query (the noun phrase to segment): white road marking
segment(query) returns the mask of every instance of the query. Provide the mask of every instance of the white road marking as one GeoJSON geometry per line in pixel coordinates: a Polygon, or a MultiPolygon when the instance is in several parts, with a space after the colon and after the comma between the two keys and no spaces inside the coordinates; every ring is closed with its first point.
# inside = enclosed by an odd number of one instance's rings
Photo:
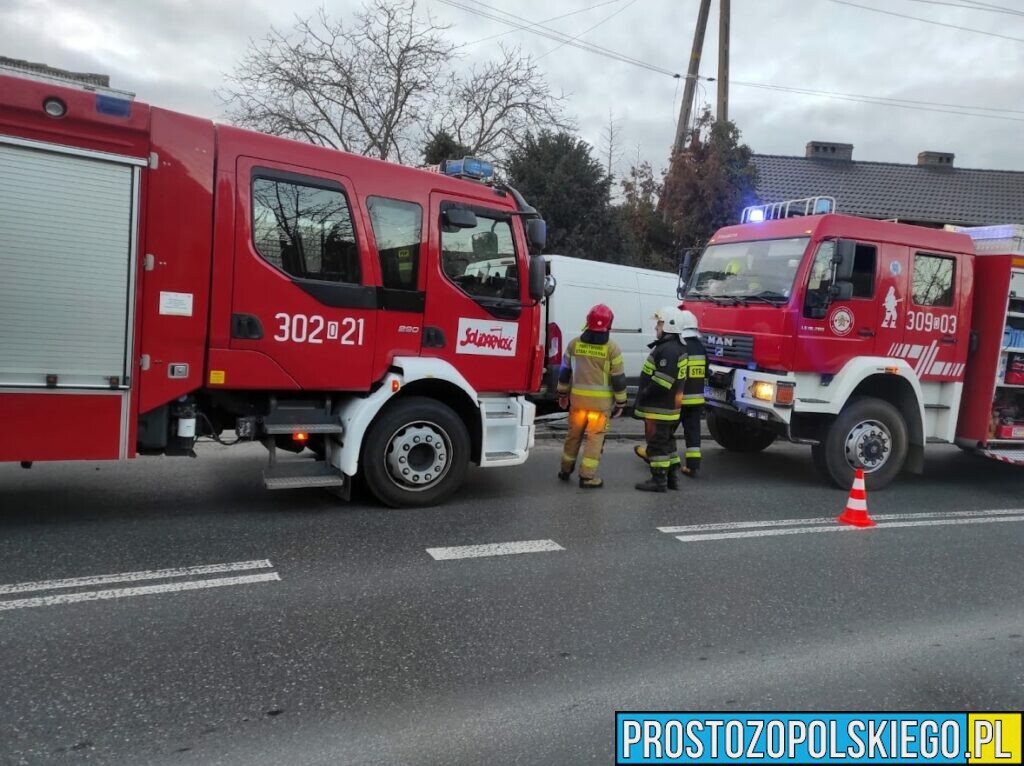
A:
{"type": "Polygon", "coordinates": [[[0,611],[42,606],[61,605],[80,602],[124,598],[161,593],[178,592],[281,580],[279,574],[275,572],[233,577],[170,583],[133,587],[62,594],[4,601],[0,601],[0,611]]]}
{"type": "MultiPolygon", "coordinates": [[[[762,537],[840,531],[866,531],[859,528],[837,523],[835,526],[803,527],[751,530],[747,531],[704,534],[679,535],[676,539],[685,542],[693,542],[728,539],[762,537]]],[[[905,521],[893,521],[879,524],[870,529],[879,529],[995,523],[1006,522],[1024,522],[1024,515],[1016,516],[995,516],[968,518],[942,518],[927,520],[905,521]]]]}
{"type": "Polygon", "coordinates": [[[39,581],[0,585],[0,595],[86,586],[191,576],[270,568],[273,566],[268,559],[246,561],[157,570],[147,570],[123,573],[39,581]]]}
{"type": "MultiPolygon", "coordinates": [[[[836,517],[813,517],[778,520],[728,522],[681,526],[657,527],[658,531],[669,534],[707,532],[737,529],[766,528],[803,525],[818,525],[835,523],[836,517]]],[[[932,518],[963,518],[1013,516],[1024,514],[1024,509],[997,509],[993,510],[946,512],[929,512],[878,514],[870,517],[877,522],[883,522],[932,518]]]]}
{"type": "Polygon", "coordinates": [[[447,560],[517,554],[558,551],[566,550],[552,540],[532,540],[524,541],[490,544],[432,548],[425,549],[435,560],[447,560]]]}

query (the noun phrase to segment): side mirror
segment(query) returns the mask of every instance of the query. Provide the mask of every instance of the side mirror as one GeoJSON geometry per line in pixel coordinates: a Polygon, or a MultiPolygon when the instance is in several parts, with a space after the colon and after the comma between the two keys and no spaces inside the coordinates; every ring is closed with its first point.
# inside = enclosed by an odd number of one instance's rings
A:
{"type": "Polygon", "coordinates": [[[837,280],[830,289],[830,298],[834,301],[847,301],[853,298],[854,287],[853,283],[849,281],[841,281],[837,280]]]}
{"type": "Polygon", "coordinates": [[[699,251],[693,247],[685,251],[681,258],[678,273],[677,298],[682,301],[685,296],[688,283],[695,267],[699,251]]]}
{"type": "Polygon", "coordinates": [[[543,219],[537,218],[530,218],[526,220],[526,232],[528,244],[531,249],[539,253],[546,247],[546,223],[543,219]]]}
{"type": "Polygon", "coordinates": [[[856,242],[849,240],[837,240],[835,247],[835,251],[832,261],[835,267],[835,279],[837,282],[842,281],[848,281],[852,279],[854,269],[856,249],[856,242]]]}
{"type": "Polygon", "coordinates": [[[546,262],[542,256],[533,256],[530,258],[529,271],[529,295],[532,300],[539,302],[546,297],[547,278],[546,267],[546,262]]]}
{"type": "Polygon", "coordinates": [[[452,207],[445,210],[442,216],[444,225],[449,228],[462,229],[475,228],[477,225],[477,218],[474,212],[465,208],[456,207],[452,207]]]}
{"type": "Polygon", "coordinates": [[[548,274],[545,278],[545,282],[544,297],[547,298],[551,296],[555,292],[557,285],[557,281],[555,277],[548,274]]]}

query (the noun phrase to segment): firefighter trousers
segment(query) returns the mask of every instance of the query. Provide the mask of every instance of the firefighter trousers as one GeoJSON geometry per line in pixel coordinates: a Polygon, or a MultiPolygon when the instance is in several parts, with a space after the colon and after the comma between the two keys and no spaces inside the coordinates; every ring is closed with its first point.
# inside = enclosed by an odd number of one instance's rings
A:
{"type": "Polygon", "coordinates": [[[690,471],[695,472],[699,470],[701,465],[701,423],[704,405],[696,404],[694,405],[684,405],[681,410],[681,421],[685,445],[685,467],[690,471]]]}
{"type": "Polygon", "coordinates": [[[670,468],[679,464],[680,460],[677,451],[675,431],[679,425],[678,421],[668,421],[652,419],[644,419],[647,460],[653,474],[660,474],[667,473],[670,468]]]}
{"type": "Polygon", "coordinates": [[[603,449],[610,414],[602,411],[571,408],[569,412],[568,421],[568,432],[564,443],[561,465],[562,472],[569,473],[574,469],[581,446],[583,451],[579,474],[581,478],[587,479],[595,476],[603,449]]]}

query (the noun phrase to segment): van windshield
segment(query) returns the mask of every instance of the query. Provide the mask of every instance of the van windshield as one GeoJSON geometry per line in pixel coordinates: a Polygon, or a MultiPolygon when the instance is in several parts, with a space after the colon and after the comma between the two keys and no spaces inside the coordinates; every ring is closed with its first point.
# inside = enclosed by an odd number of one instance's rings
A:
{"type": "Polygon", "coordinates": [[[706,247],[689,282],[686,298],[696,300],[733,299],[737,302],[755,299],[781,304],[789,301],[792,292],[795,276],[809,243],[809,237],[716,244],[706,247]]]}

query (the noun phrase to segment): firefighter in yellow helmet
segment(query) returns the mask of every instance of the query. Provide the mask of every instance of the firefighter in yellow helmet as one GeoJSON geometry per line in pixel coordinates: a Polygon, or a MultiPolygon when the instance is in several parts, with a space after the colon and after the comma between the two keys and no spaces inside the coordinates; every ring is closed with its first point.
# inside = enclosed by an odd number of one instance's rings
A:
{"type": "Polygon", "coordinates": [[[603,481],[596,474],[602,452],[609,417],[619,416],[626,402],[626,384],[623,358],[619,346],[610,337],[613,314],[610,308],[603,304],[597,304],[588,312],[586,328],[583,334],[568,343],[562,359],[557,389],[560,407],[569,408],[569,424],[558,476],[561,481],[568,481],[575,467],[580,447],[584,446],[579,475],[579,487],[586,489],[596,489],[603,486],[603,481]]]}

